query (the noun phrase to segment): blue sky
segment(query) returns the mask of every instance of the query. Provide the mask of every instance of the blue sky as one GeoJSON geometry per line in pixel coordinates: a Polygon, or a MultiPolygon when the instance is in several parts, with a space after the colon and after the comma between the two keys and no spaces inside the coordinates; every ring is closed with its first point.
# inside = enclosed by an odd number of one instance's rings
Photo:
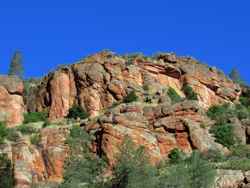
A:
{"type": "Polygon", "coordinates": [[[7,73],[8,68],[11,56],[16,49],[22,51],[24,59],[25,77],[37,76],[41,76],[52,70],[60,64],[66,64],[71,63],[87,55],[94,53],[103,49],[110,49],[118,53],[142,52],[148,55],[161,51],[174,52],[180,55],[187,55],[192,56],[199,60],[212,66],[216,66],[227,73],[234,67],[238,68],[243,78],[250,82],[249,72],[250,68],[249,60],[250,38],[250,26],[249,22],[250,18],[250,1],[244,0],[239,1],[219,0],[153,0],[119,0],[44,0],[40,1],[28,0],[9,0],[0,2],[0,74],[7,73]]]}

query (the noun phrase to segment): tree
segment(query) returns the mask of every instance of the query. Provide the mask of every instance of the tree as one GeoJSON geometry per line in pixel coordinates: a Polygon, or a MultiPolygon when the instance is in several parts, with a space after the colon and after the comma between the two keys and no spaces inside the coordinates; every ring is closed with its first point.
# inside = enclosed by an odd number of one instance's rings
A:
{"type": "Polygon", "coordinates": [[[190,157],[185,160],[182,161],[177,164],[173,165],[166,169],[166,171],[160,178],[160,187],[167,187],[186,188],[210,188],[213,186],[216,173],[216,172],[211,166],[208,161],[204,160],[201,156],[199,152],[195,151],[194,151],[190,157]]]}
{"type": "Polygon", "coordinates": [[[6,154],[0,154],[0,188],[13,188],[14,186],[13,175],[11,162],[8,158],[6,154]]]}
{"type": "Polygon", "coordinates": [[[89,148],[91,144],[91,139],[87,132],[86,132],[79,126],[73,126],[70,131],[70,133],[66,141],[70,148],[70,155],[66,163],[64,175],[64,180],[58,188],[75,188],[79,187],[94,188],[99,188],[103,187],[104,182],[102,180],[101,176],[106,165],[105,161],[101,158],[95,155],[91,152],[89,148]]]}
{"type": "Polygon", "coordinates": [[[22,55],[20,51],[16,51],[13,56],[10,64],[9,73],[7,73],[11,76],[17,76],[22,79],[23,77],[23,73],[24,71],[22,63],[22,55]]]}
{"type": "Polygon", "coordinates": [[[237,68],[233,68],[229,75],[229,76],[234,82],[239,84],[243,84],[244,82],[241,78],[240,74],[237,68]]]}
{"type": "Polygon", "coordinates": [[[128,138],[125,138],[123,143],[120,148],[120,153],[117,158],[117,163],[113,170],[113,174],[114,178],[112,180],[112,188],[152,188],[157,186],[158,184],[158,177],[156,176],[157,172],[156,168],[149,164],[148,158],[145,152],[143,147],[136,148],[133,142],[127,137],[128,138]]]}

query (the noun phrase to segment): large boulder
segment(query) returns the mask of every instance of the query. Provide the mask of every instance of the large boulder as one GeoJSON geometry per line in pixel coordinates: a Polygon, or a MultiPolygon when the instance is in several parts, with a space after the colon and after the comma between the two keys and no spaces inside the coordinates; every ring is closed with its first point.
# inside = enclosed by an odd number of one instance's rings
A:
{"type": "Polygon", "coordinates": [[[23,114],[25,110],[23,99],[23,92],[24,88],[23,83],[21,80],[16,77],[10,76],[0,76],[0,121],[2,121],[6,122],[8,126],[13,126],[21,124],[23,121],[23,114]]]}

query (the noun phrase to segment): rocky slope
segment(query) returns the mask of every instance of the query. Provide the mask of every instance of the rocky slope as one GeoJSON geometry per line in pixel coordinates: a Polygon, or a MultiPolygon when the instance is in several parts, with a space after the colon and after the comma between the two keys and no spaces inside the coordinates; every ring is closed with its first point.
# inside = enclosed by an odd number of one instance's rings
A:
{"type": "MultiPolygon", "coordinates": [[[[227,155],[228,149],[219,144],[209,132],[209,128],[215,123],[206,116],[206,110],[213,105],[237,102],[241,93],[241,88],[216,69],[200,63],[191,58],[179,57],[173,54],[161,54],[154,58],[118,56],[110,52],[101,52],[72,65],[62,67],[44,77],[40,84],[32,88],[30,97],[26,97],[26,104],[23,103],[23,83],[14,78],[0,76],[0,121],[6,121],[9,127],[16,126],[22,123],[24,111],[48,111],[50,120],[55,126],[38,129],[40,138],[38,145],[31,144],[29,137],[20,134],[16,141],[0,145],[0,153],[7,153],[13,164],[13,170],[17,188],[30,187],[35,183],[57,183],[62,181],[64,161],[68,154],[68,147],[65,143],[70,126],[64,119],[68,114],[70,108],[75,105],[80,105],[90,114],[90,118],[79,123],[89,133],[95,136],[92,146],[92,151],[100,156],[105,155],[111,168],[115,163],[115,157],[118,151],[118,147],[126,136],[130,137],[136,145],[143,145],[150,158],[151,164],[156,164],[167,157],[171,149],[178,148],[189,155],[195,148],[201,152],[206,153],[216,149],[227,155]],[[188,84],[198,96],[198,101],[187,100],[183,87],[188,84]],[[121,101],[133,90],[139,98],[137,102],[125,104],[121,101]],[[175,104],[168,95],[169,88],[173,88],[183,99],[175,104]]],[[[218,188],[234,186],[232,182],[235,180],[237,185],[241,183],[247,184],[245,174],[241,172],[222,172],[217,181],[218,188]],[[231,182],[232,173],[238,173],[231,182]]],[[[239,122],[242,128],[237,132],[246,144],[250,132],[247,123],[239,122]]]]}

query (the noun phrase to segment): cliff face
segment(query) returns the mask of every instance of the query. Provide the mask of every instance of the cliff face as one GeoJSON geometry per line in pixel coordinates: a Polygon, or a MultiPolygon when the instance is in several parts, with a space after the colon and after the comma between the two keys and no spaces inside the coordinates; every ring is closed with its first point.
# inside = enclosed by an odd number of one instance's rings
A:
{"type": "MultiPolygon", "coordinates": [[[[76,104],[82,106],[91,116],[90,120],[81,123],[88,133],[94,133],[95,138],[92,144],[92,151],[98,155],[106,155],[110,168],[114,165],[119,146],[125,137],[129,136],[137,146],[143,145],[150,158],[151,164],[156,164],[167,157],[170,151],[177,148],[188,154],[195,149],[205,153],[216,149],[226,154],[229,150],[216,142],[214,138],[209,132],[209,127],[215,123],[207,117],[205,111],[213,105],[237,102],[241,93],[241,88],[230,80],[218,70],[199,63],[192,58],[178,57],[173,54],[163,54],[153,59],[142,57],[128,57],[116,56],[109,52],[102,52],[90,57],[73,65],[62,67],[44,77],[39,85],[32,89],[32,94],[26,98],[26,111],[48,111],[51,122],[55,122],[67,116],[70,108],[76,104]],[[184,85],[189,85],[198,96],[198,101],[185,100],[185,93],[183,89],[184,85]],[[167,93],[169,88],[172,88],[184,99],[174,104],[167,93]],[[139,98],[136,102],[126,104],[121,101],[133,90],[139,98]]],[[[33,184],[46,182],[57,183],[62,181],[64,161],[68,154],[68,148],[65,142],[70,126],[65,123],[51,128],[39,128],[40,142],[36,145],[32,144],[27,136],[20,136],[16,141],[0,146],[0,153],[7,153],[13,164],[14,177],[18,188],[29,187],[33,184]]],[[[23,83],[15,78],[0,77],[0,121],[6,121],[10,127],[22,123],[24,110],[23,97],[23,83]]],[[[245,125],[241,132],[242,139],[246,141],[246,134],[248,129],[245,125]]],[[[227,184],[231,177],[224,176],[218,184],[227,184]]],[[[244,177],[241,173],[238,179],[243,182],[244,177]]]]}
{"type": "Polygon", "coordinates": [[[93,116],[97,116],[101,110],[110,106],[115,102],[120,101],[132,90],[143,91],[143,86],[149,87],[154,91],[158,91],[164,88],[172,87],[180,96],[185,97],[182,88],[185,84],[189,84],[198,95],[199,103],[203,108],[207,108],[213,105],[221,103],[230,102],[237,100],[241,92],[240,87],[227,78],[224,74],[214,68],[211,68],[206,65],[201,64],[190,58],[179,58],[172,54],[168,54],[159,56],[155,59],[148,59],[138,58],[130,59],[103,52],[90,57],[83,61],[78,63],[58,70],[44,78],[38,90],[34,103],[36,110],[41,111],[45,109],[49,109],[49,115],[51,120],[64,117],[66,116],[70,107],[74,104],[79,104],[93,116]]]}

